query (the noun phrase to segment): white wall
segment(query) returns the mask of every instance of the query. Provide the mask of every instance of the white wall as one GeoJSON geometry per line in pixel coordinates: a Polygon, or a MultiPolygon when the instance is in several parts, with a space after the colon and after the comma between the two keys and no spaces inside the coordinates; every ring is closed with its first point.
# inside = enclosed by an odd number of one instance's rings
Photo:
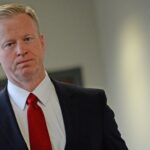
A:
{"type": "Polygon", "coordinates": [[[125,139],[130,150],[150,150],[150,141],[149,143],[150,135],[150,116],[149,118],[150,110],[149,108],[150,104],[150,96],[149,92],[150,86],[150,68],[149,70],[150,63],[149,59],[150,53],[149,49],[150,49],[149,39],[150,35],[150,1],[142,0],[141,1],[135,0],[94,0],[95,6],[95,11],[97,18],[97,29],[99,37],[99,48],[101,49],[100,53],[103,58],[103,62],[105,66],[105,88],[108,94],[110,104],[115,111],[117,120],[123,136],[125,139]]]}

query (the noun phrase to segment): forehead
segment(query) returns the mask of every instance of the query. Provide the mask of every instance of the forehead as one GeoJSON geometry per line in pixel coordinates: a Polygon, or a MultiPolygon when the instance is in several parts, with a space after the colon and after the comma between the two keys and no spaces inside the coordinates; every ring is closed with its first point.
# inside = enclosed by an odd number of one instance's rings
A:
{"type": "Polygon", "coordinates": [[[0,18],[0,34],[8,32],[9,33],[16,32],[16,33],[20,31],[21,32],[25,31],[26,30],[32,31],[33,29],[33,32],[36,28],[36,26],[34,22],[31,18],[31,17],[25,14],[17,14],[19,15],[15,15],[10,17],[4,18],[0,18]]]}

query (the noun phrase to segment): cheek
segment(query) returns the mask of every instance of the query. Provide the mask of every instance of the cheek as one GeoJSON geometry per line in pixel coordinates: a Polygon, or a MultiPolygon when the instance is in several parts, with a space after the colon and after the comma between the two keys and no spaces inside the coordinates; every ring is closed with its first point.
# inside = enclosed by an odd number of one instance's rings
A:
{"type": "Polygon", "coordinates": [[[0,62],[3,68],[11,68],[9,67],[13,65],[13,56],[9,54],[5,53],[1,54],[0,52],[0,62]]]}
{"type": "Polygon", "coordinates": [[[8,59],[4,58],[0,58],[1,60],[0,59],[2,67],[5,68],[8,66],[9,66],[9,62],[8,59]]]}

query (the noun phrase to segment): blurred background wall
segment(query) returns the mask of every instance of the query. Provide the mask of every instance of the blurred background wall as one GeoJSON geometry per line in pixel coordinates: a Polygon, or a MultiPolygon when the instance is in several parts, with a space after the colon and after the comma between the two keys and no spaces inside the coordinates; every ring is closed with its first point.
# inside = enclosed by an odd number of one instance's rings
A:
{"type": "MultiPolygon", "coordinates": [[[[77,67],[82,67],[82,75],[84,87],[104,88],[106,92],[108,100],[108,103],[115,112],[120,131],[130,150],[150,150],[150,141],[149,143],[150,135],[150,121],[149,117],[150,111],[149,107],[150,105],[150,91],[149,93],[150,85],[150,68],[149,70],[150,62],[150,46],[149,42],[150,36],[150,1],[146,0],[35,0],[22,0],[18,1],[6,0],[1,0],[0,3],[13,2],[20,2],[31,5],[36,10],[39,17],[41,29],[45,36],[46,46],[46,58],[45,63],[47,70],[51,71],[77,67]]],[[[3,76],[2,71],[0,76],[3,76]]]]}

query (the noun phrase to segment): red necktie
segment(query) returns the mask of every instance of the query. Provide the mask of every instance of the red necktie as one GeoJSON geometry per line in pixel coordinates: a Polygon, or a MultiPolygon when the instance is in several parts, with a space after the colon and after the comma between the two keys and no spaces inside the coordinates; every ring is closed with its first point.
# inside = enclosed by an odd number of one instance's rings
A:
{"type": "Polygon", "coordinates": [[[41,108],[37,105],[37,97],[31,93],[30,94],[28,97],[27,102],[28,106],[29,104],[27,112],[28,122],[29,133],[30,145],[31,150],[52,150],[50,139],[48,132],[48,129],[47,129],[45,120],[44,115],[41,108]]]}

